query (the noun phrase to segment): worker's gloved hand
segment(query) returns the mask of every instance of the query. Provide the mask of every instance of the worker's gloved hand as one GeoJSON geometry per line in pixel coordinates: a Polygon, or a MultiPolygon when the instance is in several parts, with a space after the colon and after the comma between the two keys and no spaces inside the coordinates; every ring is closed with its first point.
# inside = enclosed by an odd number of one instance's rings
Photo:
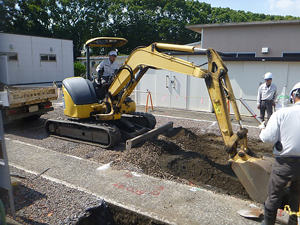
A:
{"type": "Polygon", "coordinates": [[[101,80],[98,78],[96,78],[95,81],[96,84],[99,85],[101,84],[101,80]]]}
{"type": "Polygon", "coordinates": [[[264,129],[266,127],[265,122],[264,120],[259,126],[260,129],[264,129]]]}
{"type": "Polygon", "coordinates": [[[102,76],[104,72],[104,68],[100,69],[98,71],[98,76],[101,77],[102,77],[102,76]]]}

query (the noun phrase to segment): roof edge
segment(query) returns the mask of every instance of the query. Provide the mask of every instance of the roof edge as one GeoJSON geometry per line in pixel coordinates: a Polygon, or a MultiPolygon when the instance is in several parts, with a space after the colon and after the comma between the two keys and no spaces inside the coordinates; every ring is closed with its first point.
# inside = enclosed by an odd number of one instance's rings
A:
{"type": "Polygon", "coordinates": [[[299,24],[300,26],[300,19],[298,20],[282,20],[266,21],[262,21],[244,22],[224,23],[205,24],[186,25],[185,28],[192,30],[195,28],[199,29],[202,28],[209,28],[222,27],[247,26],[255,26],[274,25],[278,25],[295,24],[299,24]]]}

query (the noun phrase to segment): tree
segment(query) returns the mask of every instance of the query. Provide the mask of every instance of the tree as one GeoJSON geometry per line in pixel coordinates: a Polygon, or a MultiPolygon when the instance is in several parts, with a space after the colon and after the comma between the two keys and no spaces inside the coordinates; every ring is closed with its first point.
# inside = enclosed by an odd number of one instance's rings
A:
{"type": "Polygon", "coordinates": [[[16,33],[21,34],[31,35],[35,35],[47,37],[51,37],[51,32],[48,28],[51,22],[48,14],[47,9],[49,2],[45,0],[12,0],[8,1],[1,1],[0,4],[1,23],[0,32],[16,33]]]}
{"type": "Polygon", "coordinates": [[[78,61],[74,63],[74,76],[76,77],[80,76],[82,77],[84,76],[86,72],[86,68],[83,64],[78,61]]]}
{"type": "Polygon", "coordinates": [[[184,44],[197,41],[199,40],[199,34],[189,30],[185,29],[185,25],[192,23],[206,23],[207,14],[206,9],[211,6],[208,4],[190,0],[186,1],[182,0],[175,0],[171,1],[167,0],[125,0],[123,1],[114,1],[120,3],[112,5],[108,8],[111,22],[108,25],[103,33],[113,36],[121,36],[131,41],[125,46],[120,48],[121,52],[128,53],[137,46],[146,46],[154,42],[167,42],[180,44],[184,44]]]}
{"type": "Polygon", "coordinates": [[[73,0],[62,0],[58,1],[53,1],[56,2],[49,7],[51,19],[53,20],[51,28],[53,33],[53,37],[58,38],[70,39],[73,40],[74,48],[74,58],[79,56],[84,43],[89,39],[96,36],[101,36],[101,32],[102,28],[108,19],[107,11],[108,3],[110,1],[80,0],[75,1],[73,0]]]}

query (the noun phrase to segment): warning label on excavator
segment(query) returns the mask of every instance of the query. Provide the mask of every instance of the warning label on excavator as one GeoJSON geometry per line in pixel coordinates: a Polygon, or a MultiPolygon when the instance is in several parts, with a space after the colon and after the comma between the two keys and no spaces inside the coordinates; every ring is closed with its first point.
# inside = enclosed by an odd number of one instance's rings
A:
{"type": "Polygon", "coordinates": [[[214,107],[216,115],[217,114],[221,114],[221,106],[220,108],[221,104],[219,103],[214,103],[214,107]]]}

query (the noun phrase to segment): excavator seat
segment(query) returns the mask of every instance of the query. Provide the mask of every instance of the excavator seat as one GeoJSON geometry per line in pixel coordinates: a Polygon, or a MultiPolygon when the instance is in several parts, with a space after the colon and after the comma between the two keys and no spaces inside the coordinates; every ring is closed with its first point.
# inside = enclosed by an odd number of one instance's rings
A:
{"type": "Polygon", "coordinates": [[[93,81],[93,85],[95,89],[96,95],[98,100],[100,100],[104,99],[106,94],[108,91],[110,84],[111,83],[106,83],[99,85],[94,82],[93,81]]]}
{"type": "Polygon", "coordinates": [[[64,79],[62,83],[63,85],[71,97],[75,105],[83,105],[97,103],[98,101],[95,89],[91,81],[80,77],[76,78],[68,79],[64,79]]]}

